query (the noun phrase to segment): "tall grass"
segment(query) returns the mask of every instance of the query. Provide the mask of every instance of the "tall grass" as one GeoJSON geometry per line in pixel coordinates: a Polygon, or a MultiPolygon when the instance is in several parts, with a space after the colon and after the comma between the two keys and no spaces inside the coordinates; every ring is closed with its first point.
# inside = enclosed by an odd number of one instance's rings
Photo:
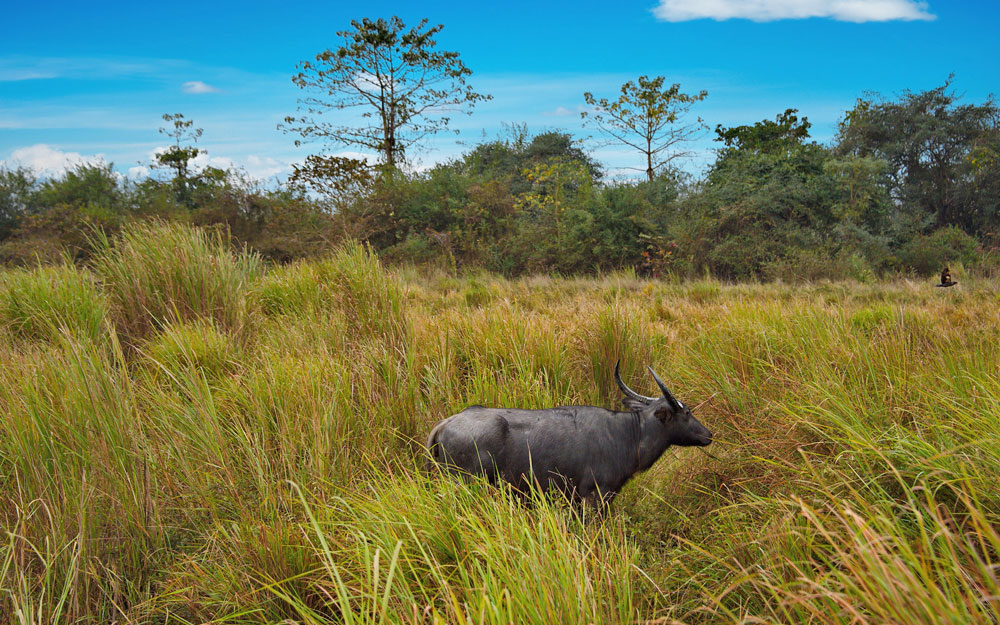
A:
{"type": "Polygon", "coordinates": [[[71,266],[64,265],[25,270],[12,270],[0,273],[0,325],[8,336],[22,342],[43,341],[56,341],[63,330],[80,338],[96,340],[103,334],[106,314],[108,308],[105,296],[96,283],[92,275],[71,266]]]}
{"type": "Polygon", "coordinates": [[[219,230],[196,230],[178,223],[153,222],[135,224],[125,229],[114,243],[104,240],[93,264],[96,273],[113,303],[117,328],[123,336],[131,338],[144,337],[168,323],[208,319],[226,330],[237,330],[247,323],[249,310],[247,292],[261,270],[261,261],[256,255],[249,253],[233,254],[227,237],[219,230]]]}
{"type": "Polygon", "coordinates": [[[1000,459],[1000,319],[996,314],[996,282],[969,278],[950,292],[915,282],[784,285],[665,284],[622,275],[590,280],[538,277],[512,281],[481,274],[469,279],[388,271],[365,247],[351,244],[325,260],[266,269],[213,234],[156,224],[138,227],[105,246],[92,270],[64,267],[0,274],[0,622],[35,623],[353,622],[358,623],[994,623],[999,618],[997,577],[1000,459]],[[625,380],[639,392],[654,393],[644,367],[652,366],[716,435],[709,455],[676,448],[627,486],[608,517],[580,521],[557,499],[524,504],[504,490],[423,471],[421,441],[435,421],[474,403],[526,407],[579,403],[615,406],[619,397],[610,372],[620,357],[625,380]]]}

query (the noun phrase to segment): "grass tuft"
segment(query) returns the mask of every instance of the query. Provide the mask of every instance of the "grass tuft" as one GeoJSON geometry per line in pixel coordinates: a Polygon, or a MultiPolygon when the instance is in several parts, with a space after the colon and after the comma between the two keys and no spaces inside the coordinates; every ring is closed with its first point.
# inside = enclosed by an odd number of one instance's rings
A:
{"type": "Polygon", "coordinates": [[[94,261],[95,272],[103,283],[113,305],[116,326],[123,337],[131,341],[147,336],[171,323],[205,319],[228,331],[240,331],[251,319],[247,289],[263,268],[259,257],[249,253],[234,253],[226,236],[222,232],[202,230],[176,223],[154,222],[135,224],[125,229],[113,243],[105,240],[94,261]]]}
{"type": "Polygon", "coordinates": [[[19,269],[0,272],[0,329],[20,341],[57,341],[61,332],[65,331],[77,338],[96,341],[104,334],[108,306],[104,295],[90,273],[66,265],[27,270],[19,269]]]}

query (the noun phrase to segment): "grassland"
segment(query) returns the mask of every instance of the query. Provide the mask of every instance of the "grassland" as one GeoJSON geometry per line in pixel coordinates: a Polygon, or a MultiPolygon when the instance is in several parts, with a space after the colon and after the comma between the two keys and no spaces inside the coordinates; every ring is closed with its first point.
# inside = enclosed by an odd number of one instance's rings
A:
{"type": "Polygon", "coordinates": [[[651,281],[620,273],[598,279],[463,277],[386,269],[362,247],[351,244],[324,261],[266,268],[253,256],[230,253],[224,239],[174,224],[134,228],[118,242],[107,242],[91,266],[0,271],[0,623],[31,623],[996,623],[1000,617],[1000,354],[1000,283],[961,275],[958,289],[936,289],[921,281],[800,285],[651,281]],[[709,453],[675,448],[627,487],[606,519],[578,519],[558,500],[525,507],[501,490],[424,473],[421,441],[433,422],[472,403],[528,407],[578,403],[618,406],[610,369],[619,357],[630,386],[653,393],[643,367],[652,365],[717,437],[709,453]]]}

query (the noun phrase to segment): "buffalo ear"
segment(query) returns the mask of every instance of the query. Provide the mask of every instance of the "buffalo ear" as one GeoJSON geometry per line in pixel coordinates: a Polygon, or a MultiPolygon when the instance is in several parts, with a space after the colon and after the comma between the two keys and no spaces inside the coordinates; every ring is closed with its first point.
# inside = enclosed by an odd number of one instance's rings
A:
{"type": "Polygon", "coordinates": [[[627,397],[623,398],[622,402],[626,409],[630,411],[635,412],[641,411],[645,409],[647,405],[646,403],[636,399],[627,397]]]}
{"type": "Polygon", "coordinates": [[[665,405],[658,407],[654,413],[655,417],[662,422],[665,423],[671,420],[677,415],[679,411],[675,411],[669,404],[665,404],[665,405]]]}

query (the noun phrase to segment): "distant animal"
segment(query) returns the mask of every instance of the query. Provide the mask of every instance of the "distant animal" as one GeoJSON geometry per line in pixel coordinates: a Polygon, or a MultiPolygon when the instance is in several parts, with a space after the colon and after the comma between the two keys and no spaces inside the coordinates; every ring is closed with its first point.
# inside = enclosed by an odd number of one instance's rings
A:
{"type": "Polygon", "coordinates": [[[504,479],[522,493],[533,485],[545,490],[559,490],[577,504],[587,503],[599,508],[607,507],[632,475],[650,468],[669,446],[708,446],[712,441],[712,433],[693,416],[689,408],[676,398],[652,369],[647,367],[662,392],[661,397],[647,397],[632,391],[620,378],[620,361],[615,365],[614,377],[624,396],[625,411],[615,411],[593,406],[566,406],[534,410],[472,406],[439,422],[429,434],[427,446],[433,462],[457,473],[485,476],[492,484],[504,479]]]}
{"type": "Polygon", "coordinates": [[[940,277],[940,283],[934,286],[939,287],[950,287],[959,283],[956,281],[952,281],[949,267],[946,266],[943,270],[940,277]]]}

